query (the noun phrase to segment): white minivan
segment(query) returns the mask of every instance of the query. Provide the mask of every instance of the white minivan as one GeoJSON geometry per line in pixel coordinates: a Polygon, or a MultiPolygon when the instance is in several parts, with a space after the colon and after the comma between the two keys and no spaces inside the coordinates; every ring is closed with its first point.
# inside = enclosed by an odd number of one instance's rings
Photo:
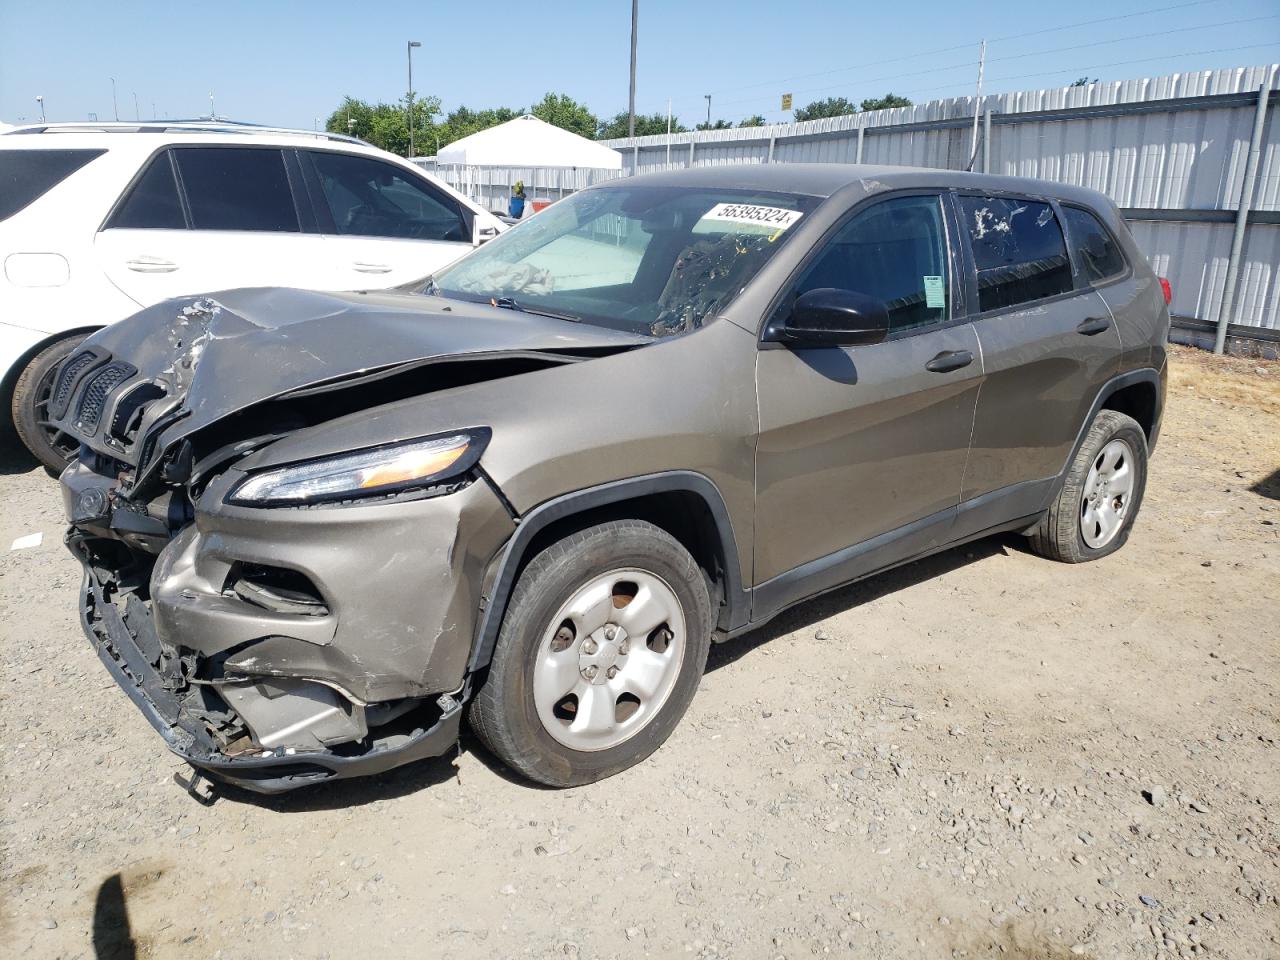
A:
{"type": "Polygon", "coordinates": [[[0,136],[0,393],[21,441],[48,467],[59,470],[76,446],[52,427],[46,415],[54,368],[91,332],[166,298],[235,287],[286,286],[335,291],[394,287],[432,273],[506,228],[504,222],[409,162],[354,139],[333,134],[207,122],[161,123],[53,124],[13,128],[0,136]]]}

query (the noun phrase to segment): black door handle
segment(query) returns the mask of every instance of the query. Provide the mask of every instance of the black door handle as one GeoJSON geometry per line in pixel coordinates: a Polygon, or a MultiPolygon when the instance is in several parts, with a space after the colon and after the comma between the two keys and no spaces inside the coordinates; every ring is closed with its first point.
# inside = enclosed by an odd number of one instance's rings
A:
{"type": "Polygon", "coordinates": [[[956,350],[952,351],[944,351],[938,354],[926,364],[926,369],[932,372],[946,372],[959,369],[969,365],[973,360],[973,354],[967,350],[956,350]]]}
{"type": "Polygon", "coordinates": [[[1081,322],[1077,327],[1077,332],[1083,335],[1090,336],[1098,334],[1103,332],[1109,328],[1111,324],[1109,318],[1099,317],[1090,317],[1081,322]]]}

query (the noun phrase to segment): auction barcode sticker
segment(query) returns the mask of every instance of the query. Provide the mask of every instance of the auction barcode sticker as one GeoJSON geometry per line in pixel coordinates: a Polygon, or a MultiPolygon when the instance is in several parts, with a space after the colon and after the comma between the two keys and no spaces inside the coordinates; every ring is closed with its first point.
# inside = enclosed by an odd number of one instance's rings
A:
{"type": "Polygon", "coordinates": [[[802,212],[780,208],[738,203],[720,203],[711,208],[701,219],[708,220],[755,224],[781,230],[787,229],[802,217],[802,212]]]}

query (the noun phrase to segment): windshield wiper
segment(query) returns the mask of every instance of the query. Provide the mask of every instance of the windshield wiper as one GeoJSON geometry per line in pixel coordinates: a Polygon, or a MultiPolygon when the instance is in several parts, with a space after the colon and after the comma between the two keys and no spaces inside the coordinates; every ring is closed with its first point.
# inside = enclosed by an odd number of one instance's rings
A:
{"type": "Polygon", "coordinates": [[[544,317],[578,323],[582,322],[580,317],[562,313],[535,308],[526,307],[517,302],[514,298],[507,296],[490,299],[490,306],[522,312],[544,317]]]}

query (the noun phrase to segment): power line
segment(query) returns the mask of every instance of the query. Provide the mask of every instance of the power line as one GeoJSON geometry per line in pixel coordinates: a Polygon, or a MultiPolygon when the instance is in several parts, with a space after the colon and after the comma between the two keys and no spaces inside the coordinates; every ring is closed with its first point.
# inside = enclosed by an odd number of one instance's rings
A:
{"type": "MultiPolygon", "coordinates": [[[[869,67],[889,64],[971,47],[979,41],[974,40],[965,43],[923,51],[877,61],[864,62],[855,67],[846,67],[797,75],[774,80],[768,80],[712,92],[718,94],[786,83],[793,81],[851,71],[861,70],[869,67]]],[[[1165,13],[1176,10],[1223,2],[1225,0],[1190,0],[1180,4],[1161,6],[1126,14],[1088,20],[992,39],[987,42],[993,43],[1071,29],[1078,27],[1132,18],[1154,13],[1165,13]]]]}
{"type": "MultiPolygon", "coordinates": [[[[999,81],[1014,80],[1090,71],[1112,67],[1175,59],[1188,56],[1200,56],[1254,49],[1280,47],[1275,41],[1267,43],[1205,50],[1186,51],[1152,57],[1110,62],[1085,66],[1074,66],[1062,69],[1015,75],[1007,75],[989,79],[999,81]]],[[[937,85],[904,91],[904,93],[920,93],[941,89],[949,85],[937,85]]]]}
{"type": "MultiPolygon", "coordinates": [[[[1086,43],[988,59],[988,63],[1016,60],[1078,50],[1124,42],[1147,39],[1175,34],[1277,19],[1280,15],[1263,15],[1265,16],[1200,24],[1111,39],[1093,41],[1086,43]]],[[[863,86],[917,75],[918,71],[913,70],[903,73],[848,81],[863,86]]],[[[930,69],[931,74],[961,69],[972,69],[975,61],[965,61],[960,63],[930,69]]],[[[803,89],[797,92],[803,94],[811,94],[846,87],[846,83],[803,89]]],[[[759,103],[765,101],[762,95],[721,102],[723,106],[747,103],[759,103]]],[[[1075,69],[1094,69],[1074,67],[1052,72],[1070,72],[1075,69]]],[[[939,89],[943,85],[936,85],[926,89],[939,89]]],[[[1125,63],[1145,61],[1121,61],[1125,63]]],[[[1149,58],[1156,61],[1162,57],[1149,58]]],[[[996,77],[991,79],[1009,79],[996,77]]]]}
{"type": "Polygon", "coordinates": [[[1093,41],[1088,43],[1033,52],[987,59],[989,63],[1021,59],[1055,53],[1066,52],[1098,46],[1136,40],[1154,38],[1179,33],[1223,27],[1268,20],[1280,19],[1280,13],[1256,17],[1194,25],[1154,32],[1145,32],[1141,34],[1106,40],[1093,41]]]}
{"type": "MultiPolygon", "coordinates": [[[[969,42],[876,61],[864,62],[855,67],[847,67],[796,75],[784,78],[764,81],[712,91],[714,95],[738,92],[764,86],[778,87],[791,81],[867,69],[871,67],[906,61],[972,47],[979,41],[974,40],[969,42]]],[[[1153,7],[1129,13],[1091,19],[994,38],[989,43],[1002,42],[1074,29],[1080,27],[1113,22],[1154,14],[1161,14],[1189,8],[1224,2],[1226,0],[1189,0],[1182,3],[1153,7]]],[[[913,75],[912,73],[865,79],[850,78],[850,83],[868,84],[913,75]]],[[[728,105],[747,102],[763,102],[766,98],[762,96],[727,101],[728,105]]],[[[973,66],[973,61],[948,67],[930,68],[935,72],[973,66]]],[[[809,88],[799,92],[819,92],[845,84],[834,84],[818,88],[809,88]]],[[[1161,33],[1147,33],[1130,39],[1164,35],[1161,33]]],[[[1061,48],[1064,51],[1083,48],[1095,44],[1084,44],[1076,47],[1061,48]]],[[[697,98],[675,98],[678,103],[692,102],[697,98]]],[[[1030,56],[1062,51],[1038,51],[1024,56],[1030,56]]],[[[1188,29],[1197,29],[1227,24],[1210,24],[1188,29]]],[[[1118,41],[1096,41],[1100,44],[1118,41]]]]}

